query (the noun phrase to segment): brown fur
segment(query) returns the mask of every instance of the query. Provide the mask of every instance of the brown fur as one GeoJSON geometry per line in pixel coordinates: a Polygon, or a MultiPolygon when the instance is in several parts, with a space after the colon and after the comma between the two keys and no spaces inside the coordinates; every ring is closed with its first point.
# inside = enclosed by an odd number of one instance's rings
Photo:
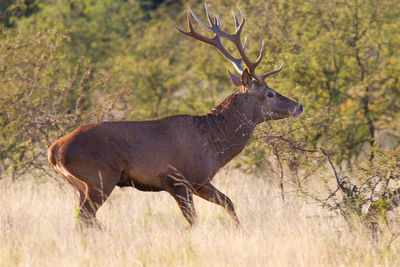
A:
{"type": "MultiPolygon", "coordinates": [[[[80,127],[71,133],[57,140],[49,147],[48,160],[79,193],[80,215],[84,222],[90,224],[95,220],[96,211],[111,193],[115,186],[131,186],[144,191],[167,191],[175,198],[183,214],[190,224],[195,223],[195,212],[192,198],[193,194],[225,207],[235,222],[239,222],[231,200],[215,188],[211,182],[217,171],[242,151],[252,134],[256,124],[266,120],[279,119],[300,114],[302,109],[301,105],[278,94],[265,84],[261,85],[250,78],[250,82],[242,85],[250,90],[236,91],[208,113],[203,115],[176,115],[145,121],[120,121],[91,123],[80,127]],[[275,98],[267,97],[266,93],[273,93],[275,98]]],[[[243,75],[249,75],[246,71],[243,75]]]]}

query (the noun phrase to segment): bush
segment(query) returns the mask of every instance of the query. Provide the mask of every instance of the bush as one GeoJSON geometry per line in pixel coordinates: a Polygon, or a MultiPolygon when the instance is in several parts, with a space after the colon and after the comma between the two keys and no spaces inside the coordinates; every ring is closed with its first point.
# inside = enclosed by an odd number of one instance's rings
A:
{"type": "Polygon", "coordinates": [[[104,85],[105,79],[94,79],[95,69],[83,59],[71,61],[63,46],[67,37],[54,30],[49,30],[30,35],[23,34],[19,32],[7,31],[3,33],[0,45],[0,154],[2,160],[0,164],[0,173],[10,173],[14,179],[18,176],[32,170],[44,170],[47,163],[47,147],[55,140],[83,122],[93,120],[101,115],[101,107],[93,97],[93,93],[104,85]]]}

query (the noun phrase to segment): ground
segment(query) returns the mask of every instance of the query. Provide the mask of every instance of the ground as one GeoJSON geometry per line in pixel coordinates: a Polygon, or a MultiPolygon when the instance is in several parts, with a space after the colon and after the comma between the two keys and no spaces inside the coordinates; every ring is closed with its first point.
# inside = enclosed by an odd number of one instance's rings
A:
{"type": "Polygon", "coordinates": [[[174,200],[166,193],[145,193],[130,188],[116,189],[106,203],[99,211],[98,218],[102,226],[102,230],[94,229],[83,232],[77,231],[74,207],[75,199],[71,188],[65,183],[59,184],[53,181],[39,182],[30,179],[13,183],[8,180],[0,180],[0,266],[188,266],[399,266],[400,241],[396,240],[389,251],[384,249],[366,233],[349,229],[345,221],[340,217],[298,198],[288,198],[285,203],[281,200],[279,188],[271,177],[258,178],[232,171],[225,171],[216,176],[215,186],[230,197],[235,204],[242,228],[236,229],[225,210],[196,197],[195,203],[199,217],[198,224],[195,228],[189,229],[174,200]]]}

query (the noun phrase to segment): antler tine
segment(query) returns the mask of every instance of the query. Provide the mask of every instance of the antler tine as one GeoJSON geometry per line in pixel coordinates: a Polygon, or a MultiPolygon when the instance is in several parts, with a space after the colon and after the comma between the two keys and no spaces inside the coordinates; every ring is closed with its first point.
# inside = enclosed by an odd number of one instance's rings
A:
{"type": "Polygon", "coordinates": [[[175,28],[182,33],[189,36],[192,36],[191,33],[193,31],[193,27],[191,22],[190,13],[190,6],[188,9],[187,18],[189,30],[189,32],[184,30],[177,25],[174,20],[171,20],[175,28]]]}
{"type": "MultiPolygon", "coordinates": [[[[203,23],[191,9],[189,9],[189,10],[191,14],[200,25],[204,28],[210,31],[212,31],[211,28],[203,23]]],[[[209,24],[213,25],[212,22],[209,24]]]]}
{"type": "MultiPolygon", "coordinates": [[[[262,45],[259,58],[255,62],[251,62],[245,52],[245,45],[242,46],[241,41],[240,35],[242,31],[245,21],[245,16],[242,10],[239,8],[240,14],[241,12],[242,20],[239,25],[238,19],[235,13],[233,12],[235,23],[236,29],[234,34],[229,34],[221,30],[215,25],[212,22],[211,16],[206,2],[205,7],[207,17],[210,23],[210,27],[204,27],[208,30],[216,34],[217,35],[222,37],[233,42],[240,53],[241,59],[240,61],[244,61],[249,70],[251,75],[258,80],[260,80],[260,76],[255,71],[256,67],[258,66],[261,61],[262,57],[264,53],[264,46],[263,42],[262,45]]],[[[203,26],[204,25],[197,16],[193,16],[199,24],[203,26]]],[[[239,71],[240,74],[243,71],[239,71]]]]}
{"type": "Polygon", "coordinates": [[[174,26],[181,32],[187,35],[216,47],[234,66],[237,72],[241,74],[243,73],[242,62],[243,61],[247,67],[252,77],[261,82],[262,80],[271,75],[278,72],[283,68],[283,63],[280,68],[263,74],[262,75],[255,72],[256,67],[259,65],[264,55],[264,41],[262,41],[259,56],[255,62],[250,61],[245,51],[247,43],[247,35],[246,37],[243,46],[241,42],[241,33],[246,19],[243,11],[239,8],[242,18],[240,23],[234,11],[232,12],[235,22],[235,34],[230,34],[221,30],[221,20],[215,11],[213,19],[208,8],[207,3],[205,3],[206,16],[210,26],[204,24],[194,12],[189,7],[187,17],[188,21],[189,31],[185,31],[179,27],[178,27],[174,21],[174,26]],[[221,41],[221,37],[233,42],[233,43],[237,48],[241,58],[235,58],[224,48],[221,41]],[[191,17],[193,17],[202,27],[209,31],[214,33],[213,39],[206,37],[196,32],[192,24],[191,17]]]}
{"type": "Polygon", "coordinates": [[[261,75],[259,76],[263,79],[265,79],[273,74],[280,72],[283,68],[284,64],[282,60],[281,66],[277,69],[275,65],[275,67],[273,71],[268,72],[261,75]]]}
{"type": "Polygon", "coordinates": [[[189,32],[194,32],[194,28],[192,23],[191,14],[190,16],[191,10],[189,6],[187,14],[187,18],[189,30],[189,32]]]}
{"type": "Polygon", "coordinates": [[[189,31],[186,31],[181,28],[173,21],[172,21],[176,29],[182,33],[196,39],[209,44],[215,47],[229,60],[230,60],[233,65],[238,72],[240,73],[244,72],[241,66],[242,59],[233,57],[223,46],[219,35],[215,34],[213,38],[209,38],[204,36],[200,34],[195,31],[192,23],[191,14],[199,24],[203,27],[213,32],[216,30],[220,31],[221,23],[218,15],[216,14],[216,20],[215,24],[211,21],[211,28],[204,24],[190,8],[188,8],[187,18],[188,22],[189,31]]]}
{"type": "Polygon", "coordinates": [[[220,30],[221,28],[221,22],[220,18],[217,13],[216,11],[214,14],[215,19],[215,23],[220,30]]]}
{"type": "Polygon", "coordinates": [[[214,25],[212,18],[212,16],[211,16],[206,2],[205,1],[205,6],[207,18],[211,27],[215,26],[214,25]]]}
{"type": "Polygon", "coordinates": [[[233,10],[232,9],[232,13],[235,21],[235,30],[237,30],[239,26],[239,22],[237,17],[233,10]]]}
{"type": "Polygon", "coordinates": [[[264,40],[262,40],[260,51],[259,56],[254,64],[257,66],[259,65],[264,55],[264,40]]]}
{"type": "Polygon", "coordinates": [[[238,8],[241,14],[242,18],[242,20],[240,24],[236,30],[235,33],[239,33],[239,36],[241,32],[245,22],[245,16],[241,9],[239,8],[241,7],[238,8]]]}

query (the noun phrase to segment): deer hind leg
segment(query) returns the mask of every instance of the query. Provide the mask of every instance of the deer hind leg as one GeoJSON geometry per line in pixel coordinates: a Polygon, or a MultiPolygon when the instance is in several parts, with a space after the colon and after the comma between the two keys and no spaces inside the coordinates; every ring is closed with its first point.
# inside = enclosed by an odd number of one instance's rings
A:
{"type": "Polygon", "coordinates": [[[80,221],[84,227],[98,225],[98,223],[96,217],[96,213],[99,206],[94,202],[92,201],[89,193],[91,192],[91,191],[88,185],[84,182],[78,179],[77,178],[76,184],[80,183],[83,185],[81,186],[76,186],[78,192],[79,198],[79,208],[78,213],[80,221]]]}
{"type": "Polygon", "coordinates": [[[96,218],[97,211],[112,192],[118,179],[118,175],[110,171],[102,171],[100,170],[82,173],[78,171],[70,172],[63,169],[62,174],[78,193],[79,203],[79,217],[80,221],[84,227],[98,225],[96,218]]]}
{"type": "Polygon", "coordinates": [[[171,168],[169,173],[166,178],[167,190],[165,190],[172,195],[176,201],[183,215],[190,225],[190,226],[194,226],[196,222],[196,212],[194,207],[193,198],[193,187],[187,179],[178,171],[174,168],[171,168]]]}
{"type": "MultiPolygon", "coordinates": [[[[101,206],[106,200],[109,196],[113,190],[115,186],[114,182],[110,184],[106,184],[101,181],[110,181],[109,177],[105,175],[102,177],[97,175],[98,182],[87,183],[87,190],[85,193],[85,198],[80,199],[80,211],[79,215],[84,224],[89,225],[97,224],[96,218],[96,214],[98,210],[101,206]]],[[[118,177],[117,175],[113,177],[118,177]]]]}
{"type": "Polygon", "coordinates": [[[221,206],[225,208],[230,216],[232,218],[236,225],[240,224],[239,220],[235,212],[233,203],[232,202],[229,197],[228,197],[221,192],[217,189],[210,183],[206,183],[208,184],[203,185],[194,192],[196,195],[206,200],[221,206]]]}

